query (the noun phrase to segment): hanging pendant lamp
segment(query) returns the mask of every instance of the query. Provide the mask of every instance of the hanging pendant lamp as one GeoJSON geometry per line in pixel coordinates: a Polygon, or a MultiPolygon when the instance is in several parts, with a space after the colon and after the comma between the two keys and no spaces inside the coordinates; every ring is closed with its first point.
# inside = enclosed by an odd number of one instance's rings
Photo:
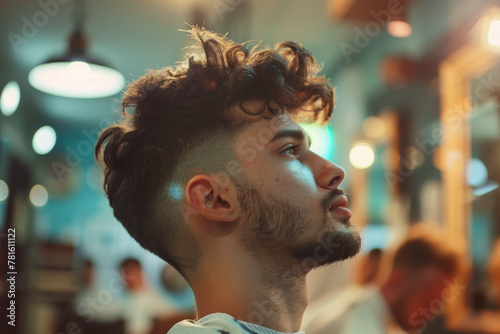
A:
{"type": "Polygon", "coordinates": [[[33,68],[28,75],[28,81],[35,88],[46,93],[62,97],[87,99],[100,98],[113,95],[121,91],[125,83],[124,76],[118,71],[106,65],[102,62],[87,55],[87,50],[88,42],[86,36],[83,31],[83,1],[79,1],[80,9],[76,8],[76,22],[74,32],[70,35],[68,48],[66,54],[62,56],[52,58],[41,64],[33,68]]]}

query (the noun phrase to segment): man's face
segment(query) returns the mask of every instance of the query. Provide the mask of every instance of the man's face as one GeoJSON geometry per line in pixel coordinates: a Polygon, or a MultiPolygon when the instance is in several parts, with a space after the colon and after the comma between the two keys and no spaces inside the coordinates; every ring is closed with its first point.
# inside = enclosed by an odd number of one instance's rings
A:
{"type": "Polygon", "coordinates": [[[280,119],[258,119],[242,132],[235,142],[235,147],[248,183],[239,190],[242,213],[241,240],[246,247],[256,255],[270,255],[279,260],[289,259],[296,260],[312,259],[315,267],[346,259],[358,253],[361,243],[359,233],[350,224],[350,211],[346,208],[347,200],[339,186],[344,178],[344,170],[338,166],[309,150],[310,140],[300,125],[284,114],[280,119]]]}
{"type": "Polygon", "coordinates": [[[124,280],[126,286],[131,290],[135,290],[143,287],[143,283],[142,270],[140,266],[135,264],[126,264],[122,269],[122,276],[124,280]]]}

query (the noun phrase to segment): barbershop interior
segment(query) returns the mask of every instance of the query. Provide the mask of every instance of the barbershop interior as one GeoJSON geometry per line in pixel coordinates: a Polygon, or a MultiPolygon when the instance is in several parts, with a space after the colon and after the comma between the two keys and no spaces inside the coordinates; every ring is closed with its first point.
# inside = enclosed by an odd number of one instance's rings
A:
{"type": "MultiPolygon", "coordinates": [[[[427,288],[417,293],[407,287],[400,300],[417,294],[429,296],[406,316],[415,333],[442,333],[465,334],[500,333],[500,1],[484,0],[327,0],[301,1],[271,0],[104,0],[1,0],[0,5],[0,273],[0,333],[31,334],[71,334],[75,333],[142,334],[165,333],[180,320],[195,319],[195,296],[189,284],[174,267],[139,245],[114,215],[103,187],[103,168],[94,158],[94,148],[100,132],[121,118],[121,99],[128,83],[137,80],[146,70],[174,66],[194,52],[192,39],[186,31],[192,24],[223,35],[238,43],[248,42],[271,46],[280,41],[296,41],[313,54],[334,89],[335,109],[327,125],[299,123],[311,138],[311,151],[345,169],[345,177],[340,187],[348,194],[351,225],[358,229],[362,239],[360,252],[350,259],[312,270],[307,276],[309,302],[302,321],[304,333],[334,333],[314,326],[323,309],[339,307],[351,292],[368,287],[399,292],[400,281],[393,268],[410,268],[431,253],[415,248],[398,257],[398,250],[412,238],[426,238],[456,255],[454,264],[435,262],[447,275],[428,279],[427,288]]],[[[336,251],[327,247],[322,252],[336,251]]]]}

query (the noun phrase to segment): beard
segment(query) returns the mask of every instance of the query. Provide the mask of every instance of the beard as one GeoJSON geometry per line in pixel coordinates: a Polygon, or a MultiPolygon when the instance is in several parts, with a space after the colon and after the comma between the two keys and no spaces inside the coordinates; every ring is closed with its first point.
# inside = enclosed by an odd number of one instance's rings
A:
{"type": "Polygon", "coordinates": [[[269,194],[265,194],[247,186],[240,195],[243,223],[241,237],[242,244],[253,254],[257,257],[270,259],[279,264],[302,261],[309,263],[305,272],[315,268],[351,258],[358,253],[361,247],[361,239],[359,232],[346,223],[338,230],[331,223],[327,214],[329,205],[334,197],[343,194],[342,190],[335,190],[328,194],[321,202],[321,208],[324,213],[322,223],[311,221],[309,213],[290,203],[276,198],[269,194]],[[311,228],[319,228],[317,235],[304,239],[311,228]]]}

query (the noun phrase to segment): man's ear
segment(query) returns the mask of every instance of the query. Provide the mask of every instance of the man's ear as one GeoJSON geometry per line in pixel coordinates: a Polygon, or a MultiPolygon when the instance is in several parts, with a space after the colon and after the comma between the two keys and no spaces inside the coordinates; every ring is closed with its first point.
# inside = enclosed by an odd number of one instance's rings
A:
{"type": "Polygon", "coordinates": [[[195,175],[188,183],[186,187],[186,197],[187,205],[191,207],[195,213],[204,217],[212,221],[229,222],[233,222],[239,218],[239,205],[234,188],[234,185],[226,179],[222,178],[217,175],[195,175]]]}

